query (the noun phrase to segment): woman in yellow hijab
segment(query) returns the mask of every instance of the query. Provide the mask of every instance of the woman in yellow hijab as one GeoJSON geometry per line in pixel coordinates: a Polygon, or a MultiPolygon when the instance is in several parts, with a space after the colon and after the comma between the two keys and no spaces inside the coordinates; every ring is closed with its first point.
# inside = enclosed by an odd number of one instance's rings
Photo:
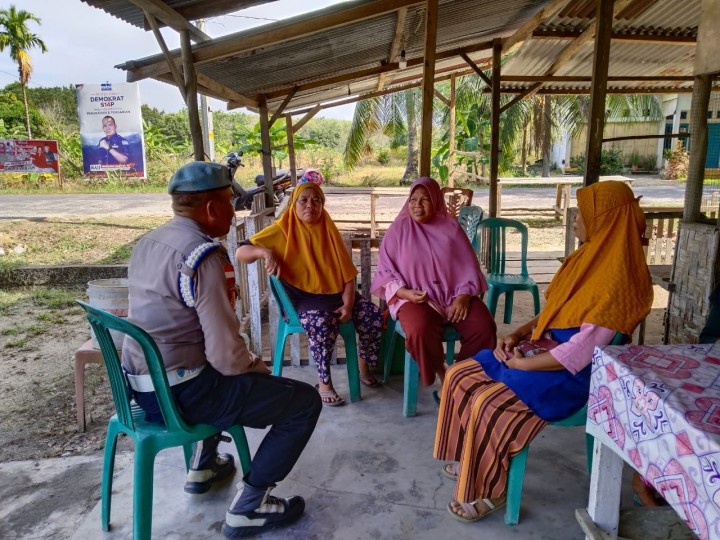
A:
{"type": "Polygon", "coordinates": [[[565,260],[546,291],[546,304],[539,315],[510,334],[498,338],[496,349],[482,351],[472,358],[456,364],[448,370],[443,388],[435,442],[434,457],[451,462],[443,466],[443,473],[457,480],[455,499],[448,504],[448,510],[454,518],[466,522],[477,521],[505,504],[509,460],[529,443],[549,422],[567,418],[587,402],[594,347],[608,345],[617,332],[629,335],[648,314],[652,303],[652,285],[642,246],[645,219],[631,189],[622,182],[607,181],[577,190],[578,212],[573,231],[583,245],[565,260]]]}
{"type": "Polygon", "coordinates": [[[382,328],[382,316],[378,306],[356,294],[354,282],[357,272],[337,228],[324,207],[325,198],[321,188],[322,177],[318,171],[309,171],[295,188],[288,208],[274,224],[254,235],[237,249],[236,256],[240,262],[250,263],[263,258],[267,274],[275,274],[282,282],[297,312],[307,335],[309,348],[318,370],[320,395],[325,404],[331,406],[344,405],[344,400],[336,393],[331,380],[330,361],[339,330],[337,324],[353,319],[358,335],[360,381],[366,386],[375,387],[380,384],[369,371],[369,366],[375,366],[378,361],[382,328]]]}

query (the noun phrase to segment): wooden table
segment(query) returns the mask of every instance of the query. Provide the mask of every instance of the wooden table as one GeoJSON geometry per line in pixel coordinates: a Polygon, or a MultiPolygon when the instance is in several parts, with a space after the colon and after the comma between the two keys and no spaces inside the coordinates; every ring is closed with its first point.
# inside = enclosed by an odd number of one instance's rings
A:
{"type": "Polygon", "coordinates": [[[720,530],[720,347],[715,345],[677,345],[647,346],[629,345],[596,349],[593,360],[586,431],[596,438],[587,515],[593,522],[581,524],[586,532],[599,528],[603,531],[587,538],[602,538],[604,534],[617,535],[620,500],[620,486],[623,463],[627,463],[638,472],[657,490],[700,540],[716,539],[720,530]]]}
{"type": "MultiPolygon", "coordinates": [[[[502,190],[503,186],[556,186],[556,198],[555,203],[552,208],[555,211],[556,217],[561,217],[562,223],[566,223],[567,219],[568,209],[570,207],[571,189],[572,186],[582,186],[584,181],[583,176],[564,176],[560,177],[534,177],[530,178],[514,177],[506,177],[498,178],[497,189],[497,216],[501,216],[501,204],[502,190]]],[[[625,182],[629,185],[632,185],[632,179],[622,176],[601,176],[600,181],[612,180],[625,182]]]]}

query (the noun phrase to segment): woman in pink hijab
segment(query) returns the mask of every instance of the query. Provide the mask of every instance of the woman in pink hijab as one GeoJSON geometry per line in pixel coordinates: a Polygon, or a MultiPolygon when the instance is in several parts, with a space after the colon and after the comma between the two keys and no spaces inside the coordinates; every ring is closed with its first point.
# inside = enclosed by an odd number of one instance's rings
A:
{"type": "Polygon", "coordinates": [[[456,219],[449,215],[439,185],[432,178],[420,177],[412,184],[409,198],[389,229],[382,242],[376,274],[371,287],[372,293],[387,300],[390,315],[401,323],[406,335],[405,348],[418,363],[421,380],[425,386],[431,386],[437,374],[442,385],[445,373],[442,339],[445,323],[451,323],[461,336],[461,348],[456,358],[460,360],[468,358],[483,349],[494,349],[496,342],[496,325],[488,309],[478,295],[488,289],[476,255],[465,233],[456,219]]]}

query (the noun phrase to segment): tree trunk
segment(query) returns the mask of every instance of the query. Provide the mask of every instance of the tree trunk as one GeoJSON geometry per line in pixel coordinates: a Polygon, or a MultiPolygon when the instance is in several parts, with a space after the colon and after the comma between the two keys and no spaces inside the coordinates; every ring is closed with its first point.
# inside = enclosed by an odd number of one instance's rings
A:
{"type": "Polygon", "coordinates": [[[408,132],[408,154],[405,172],[404,172],[401,183],[410,183],[418,177],[418,151],[417,128],[415,109],[415,96],[412,90],[406,91],[406,108],[408,132]]]}
{"type": "Polygon", "coordinates": [[[21,82],[21,85],[23,96],[25,114],[26,124],[28,139],[32,139],[30,120],[29,113],[29,108],[26,91],[26,85],[21,82]]]}
{"type": "Polygon", "coordinates": [[[542,130],[543,134],[543,146],[542,150],[543,156],[542,177],[550,177],[551,143],[551,96],[545,95],[543,98],[542,130]]]}

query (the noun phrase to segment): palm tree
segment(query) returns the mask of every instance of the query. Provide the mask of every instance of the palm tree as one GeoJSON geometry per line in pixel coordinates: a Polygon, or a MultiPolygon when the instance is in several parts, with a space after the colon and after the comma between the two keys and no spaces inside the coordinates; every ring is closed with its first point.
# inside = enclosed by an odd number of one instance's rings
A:
{"type": "Polygon", "coordinates": [[[34,15],[23,10],[18,11],[12,4],[9,9],[0,10],[0,53],[9,47],[10,56],[18,65],[19,80],[22,88],[28,138],[32,138],[26,87],[32,72],[32,63],[28,50],[35,47],[40,49],[43,54],[48,50],[45,44],[36,34],[29,31],[27,23],[32,20],[40,25],[40,19],[34,15]]]}
{"type": "Polygon", "coordinates": [[[369,138],[373,135],[379,133],[385,134],[395,141],[407,139],[408,153],[406,168],[401,183],[418,177],[418,139],[417,128],[421,111],[417,104],[421,99],[421,89],[410,89],[408,90],[360,101],[356,107],[348,139],[345,146],[344,157],[346,164],[350,167],[354,167],[369,150],[369,138]]]}

